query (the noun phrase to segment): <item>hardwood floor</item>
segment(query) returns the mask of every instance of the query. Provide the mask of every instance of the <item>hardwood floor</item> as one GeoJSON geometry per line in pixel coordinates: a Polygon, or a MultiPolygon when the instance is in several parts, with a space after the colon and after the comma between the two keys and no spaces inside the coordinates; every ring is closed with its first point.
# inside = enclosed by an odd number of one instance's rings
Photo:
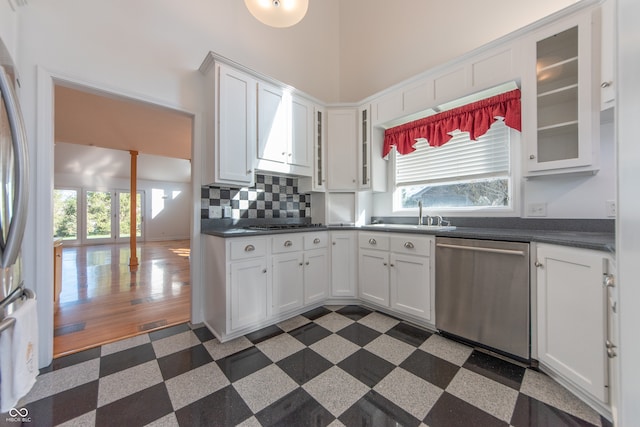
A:
{"type": "Polygon", "coordinates": [[[130,247],[128,243],[75,247],[63,247],[62,274],[62,287],[59,306],[54,316],[54,358],[160,328],[188,321],[190,317],[190,299],[189,240],[138,243],[137,251],[139,265],[138,272],[129,272],[130,247]]]}

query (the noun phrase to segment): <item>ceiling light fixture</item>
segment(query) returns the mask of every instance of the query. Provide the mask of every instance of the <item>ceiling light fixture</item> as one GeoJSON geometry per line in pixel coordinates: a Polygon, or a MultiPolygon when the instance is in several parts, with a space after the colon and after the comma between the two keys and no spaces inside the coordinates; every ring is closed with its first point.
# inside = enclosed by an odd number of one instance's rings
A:
{"type": "Polygon", "coordinates": [[[245,0],[245,5],[254,17],[264,24],[274,27],[283,28],[293,26],[303,19],[307,11],[309,0],[245,0]]]}

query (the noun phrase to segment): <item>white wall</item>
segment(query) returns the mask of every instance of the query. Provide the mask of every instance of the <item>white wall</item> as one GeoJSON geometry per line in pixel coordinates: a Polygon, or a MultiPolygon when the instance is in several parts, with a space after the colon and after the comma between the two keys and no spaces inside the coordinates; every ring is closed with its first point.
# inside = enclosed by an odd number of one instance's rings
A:
{"type": "MultiPolygon", "coordinates": [[[[189,232],[191,208],[191,185],[187,183],[175,183],[139,180],[137,184],[137,189],[144,192],[144,241],[153,241],[185,239],[191,238],[189,232]],[[166,195],[166,199],[161,197],[166,195]]],[[[79,188],[83,190],[127,190],[131,187],[128,179],[91,175],[55,174],[55,187],[79,188]]]]}

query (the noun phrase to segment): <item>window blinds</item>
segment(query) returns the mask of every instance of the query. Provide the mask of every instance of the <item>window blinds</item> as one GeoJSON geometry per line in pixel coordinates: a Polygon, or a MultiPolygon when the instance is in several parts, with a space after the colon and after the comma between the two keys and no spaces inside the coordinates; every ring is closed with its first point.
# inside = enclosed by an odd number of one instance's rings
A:
{"type": "Polygon", "coordinates": [[[396,185],[412,185],[452,181],[458,181],[508,175],[510,171],[509,136],[509,129],[502,120],[497,120],[490,128],[488,132],[481,136],[475,141],[470,140],[468,132],[456,132],[451,140],[445,145],[438,147],[430,147],[425,139],[419,140],[415,146],[416,151],[406,155],[396,155],[396,185]]]}

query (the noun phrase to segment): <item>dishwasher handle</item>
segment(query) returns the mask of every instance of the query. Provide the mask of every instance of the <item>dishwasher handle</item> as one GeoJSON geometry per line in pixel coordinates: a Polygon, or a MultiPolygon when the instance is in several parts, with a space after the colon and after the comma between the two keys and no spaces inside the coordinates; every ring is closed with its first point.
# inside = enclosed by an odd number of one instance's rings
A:
{"type": "Polygon", "coordinates": [[[480,247],[469,246],[457,245],[441,243],[437,243],[436,246],[438,247],[456,249],[466,250],[479,252],[492,253],[511,255],[522,256],[526,255],[525,251],[492,248],[480,247]]]}

